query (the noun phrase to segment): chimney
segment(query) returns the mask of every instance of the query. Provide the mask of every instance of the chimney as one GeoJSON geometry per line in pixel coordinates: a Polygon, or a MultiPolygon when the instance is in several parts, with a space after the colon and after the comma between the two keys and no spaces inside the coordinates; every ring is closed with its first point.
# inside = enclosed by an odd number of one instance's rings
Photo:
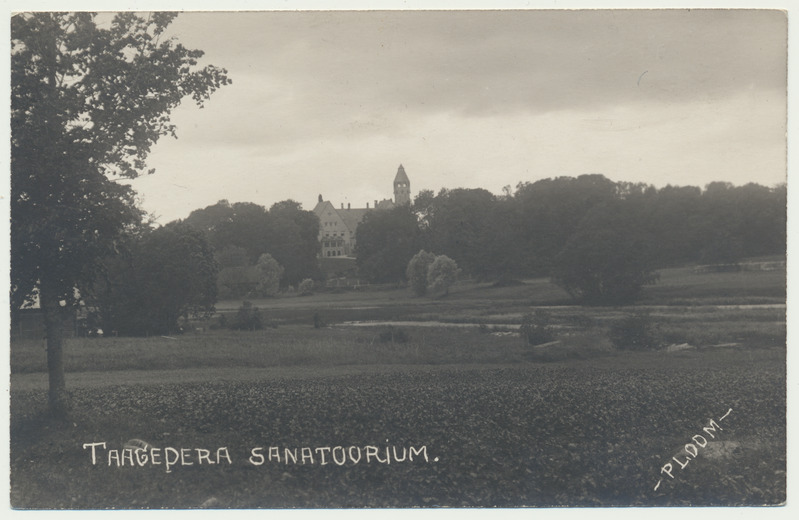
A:
{"type": "Polygon", "coordinates": [[[377,199],[375,199],[374,204],[375,210],[378,206],[378,202],[377,199]]]}
{"type": "Polygon", "coordinates": [[[343,203],[341,203],[341,204],[341,208],[343,211],[344,207],[343,203]]]}
{"type": "Polygon", "coordinates": [[[366,209],[369,209],[369,204],[367,201],[366,205],[366,209]]]}
{"type": "Polygon", "coordinates": [[[351,209],[351,205],[349,202],[347,205],[347,209],[349,210],[351,209]]]}

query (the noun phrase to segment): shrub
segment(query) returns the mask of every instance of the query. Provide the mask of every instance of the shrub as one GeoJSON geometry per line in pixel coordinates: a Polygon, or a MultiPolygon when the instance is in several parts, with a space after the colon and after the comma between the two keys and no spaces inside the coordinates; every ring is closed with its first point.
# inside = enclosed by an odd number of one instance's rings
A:
{"type": "Polygon", "coordinates": [[[321,316],[318,312],[314,313],[313,318],[314,328],[323,328],[327,325],[326,324],[321,316]]]}
{"type": "Polygon", "coordinates": [[[638,312],[628,315],[624,318],[611,325],[608,334],[610,341],[616,349],[640,351],[645,350],[654,350],[660,348],[662,344],[658,329],[656,325],[649,314],[645,312],[638,312]]]}
{"type": "Polygon", "coordinates": [[[235,330],[259,330],[263,328],[264,324],[259,308],[252,305],[252,303],[248,301],[244,301],[238,310],[234,318],[229,323],[228,328],[235,330]]]}
{"type": "Polygon", "coordinates": [[[428,285],[433,291],[438,292],[443,291],[446,296],[450,287],[456,281],[460,271],[455,261],[445,255],[438,255],[435,259],[428,267],[427,278],[428,285]]]}
{"type": "Polygon", "coordinates": [[[261,296],[274,296],[279,291],[280,281],[284,273],[284,269],[270,254],[262,254],[259,258],[256,267],[258,275],[258,281],[256,287],[257,294],[261,296]]]}
{"type": "Polygon", "coordinates": [[[300,296],[304,296],[311,295],[313,292],[314,287],[314,283],[312,279],[308,278],[302,280],[298,286],[298,292],[300,296]]]}
{"type": "Polygon", "coordinates": [[[543,310],[539,309],[533,314],[528,314],[523,318],[519,333],[527,345],[538,345],[550,342],[556,338],[551,323],[551,317],[549,313],[543,310]]]}
{"type": "Polygon", "coordinates": [[[429,267],[435,260],[435,255],[421,249],[417,254],[412,257],[408,264],[406,271],[406,276],[410,284],[412,289],[417,296],[422,296],[426,294],[428,287],[428,271],[429,267]]]}

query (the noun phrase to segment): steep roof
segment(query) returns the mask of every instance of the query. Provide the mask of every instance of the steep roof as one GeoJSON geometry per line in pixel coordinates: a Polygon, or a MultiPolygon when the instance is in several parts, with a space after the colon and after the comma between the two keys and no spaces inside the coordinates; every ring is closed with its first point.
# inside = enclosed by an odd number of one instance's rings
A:
{"type": "Polygon", "coordinates": [[[354,208],[352,209],[344,209],[336,210],[339,216],[350,231],[354,231],[358,225],[363,219],[366,213],[371,210],[363,208],[354,208]]]}
{"type": "Polygon", "coordinates": [[[404,165],[400,164],[397,173],[393,182],[396,184],[401,182],[403,183],[410,184],[410,182],[407,176],[403,166],[404,165]]]}

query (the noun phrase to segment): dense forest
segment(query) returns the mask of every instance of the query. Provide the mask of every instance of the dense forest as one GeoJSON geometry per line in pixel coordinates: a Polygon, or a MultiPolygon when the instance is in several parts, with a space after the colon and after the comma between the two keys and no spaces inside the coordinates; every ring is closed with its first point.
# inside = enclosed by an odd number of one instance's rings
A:
{"type": "Polygon", "coordinates": [[[659,189],[651,185],[612,181],[601,175],[592,174],[575,177],[560,177],[519,184],[514,191],[507,187],[502,195],[495,195],[483,189],[443,189],[437,194],[424,190],[416,196],[412,207],[369,213],[357,231],[357,261],[364,275],[375,281],[403,281],[407,262],[421,249],[452,257],[467,276],[485,280],[527,276],[550,276],[567,263],[600,255],[618,262],[634,256],[653,269],[690,263],[715,264],[734,263],[745,257],[784,254],[786,245],[786,188],[784,184],[771,188],[753,184],[736,187],[729,183],[714,182],[704,188],[667,186],[659,189]]]}

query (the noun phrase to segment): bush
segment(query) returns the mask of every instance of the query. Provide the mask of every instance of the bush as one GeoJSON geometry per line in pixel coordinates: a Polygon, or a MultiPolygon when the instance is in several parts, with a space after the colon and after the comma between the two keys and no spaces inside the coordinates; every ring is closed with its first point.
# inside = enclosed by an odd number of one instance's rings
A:
{"type": "Polygon", "coordinates": [[[380,332],[379,337],[380,341],[384,343],[407,343],[410,339],[408,334],[402,329],[397,328],[390,326],[384,330],[380,332]]]}
{"type": "Polygon", "coordinates": [[[228,328],[235,330],[258,330],[263,329],[264,323],[259,308],[252,305],[252,303],[248,301],[244,301],[238,310],[236,315],[229,323],[228,328]]]}
{"type": "Polygon", "coordinates": [[[520,330],[520,334],[527,345],[538,345],[554,341],[555,335],[551,323],[551,317],[548,312],[539,309],[533,314],[528,314],[524,316],[520,330]]]}
{"type": "Polygon", "coordinates": [[[446,296],[450,287],[456,281],[460,271],[455,261],[445,255],[438,255],[428,268],[427,277],[428,286],[435,292],[439,292],[443,291],[446,296]]]}
{"type": "Polygon", "coordinates": [[[284,268],[269,254],[262,254],[259,258],[256,266],[256,271],[258,275],[258,279],[256,287],[257,294],[261,296],[274,296],[279,291],[280,285],[280,281],[284,272],[284,268]]]}
{"type": "Polygon", "coordinates": [[[298,286],[298,292],[300,296],[304,296],[311,295],[314,289],[314,283],[312,279],[308,278],[302,280],[298,286]]]}
{"type": "Polygon", "coordinates": [[[614,347],[621,350],[632,350],[636,351],[649,350],[655,350],[661,348],[662,344],[658,328],[648,313],[644,312],[636,312],[611,325],[608,334],[610,340],[614,347]]]}
{"type": "Polygon", "coordinates": [[[422,296],[426,294],[428,287],[428,271],[429,267],[435,260],[435,255],[421,249],[416,255],[412,257],[408,264],[406,271],[406,276],[410,284],[412,289],[417,296],[422,296]]]}
{"type": "Polygon", "coordinates": [[[318,312],[314,313],[313,318],[314,328],[323,328],[327,325],[326,324],[321,316],[318,312]]]}

